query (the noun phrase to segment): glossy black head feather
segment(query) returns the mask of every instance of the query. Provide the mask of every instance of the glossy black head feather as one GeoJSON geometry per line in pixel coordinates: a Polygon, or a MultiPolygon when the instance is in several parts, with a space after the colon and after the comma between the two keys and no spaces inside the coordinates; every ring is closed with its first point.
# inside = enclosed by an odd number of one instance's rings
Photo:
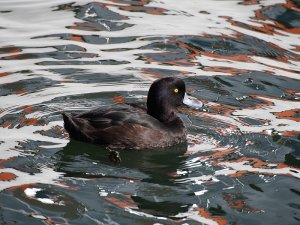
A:
{"type": "Polygon", "coordinates": [[[185,88],[185,83],[181,79],[170,77],[166,77],[168,78],[163,78],[155,81],[151,86],[148,93],[147,104],[148,114],[159,120],[163,122],[167,121],[171,119],[174,112],[175,108],[183,103],[183,101],[186,89],[185,88]]]}

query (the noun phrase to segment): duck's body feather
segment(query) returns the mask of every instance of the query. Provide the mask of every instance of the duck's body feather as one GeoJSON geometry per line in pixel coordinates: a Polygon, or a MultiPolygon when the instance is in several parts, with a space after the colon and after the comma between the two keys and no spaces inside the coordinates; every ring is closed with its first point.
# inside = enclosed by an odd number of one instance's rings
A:
{"type": "Polygon", "coordinates": [[[175,114],[167,122],[162,122],[148,114],[144,109],[123,104],[106,109],[99,108],[86,112],[74,115],[63,113],[65,127],[71,138],[87,142],[105,145],[110,148],[123,149],[136,149],[163,148],[183,142],[186,137],[186,130],[183,123],[179,117],[175,114]]]}

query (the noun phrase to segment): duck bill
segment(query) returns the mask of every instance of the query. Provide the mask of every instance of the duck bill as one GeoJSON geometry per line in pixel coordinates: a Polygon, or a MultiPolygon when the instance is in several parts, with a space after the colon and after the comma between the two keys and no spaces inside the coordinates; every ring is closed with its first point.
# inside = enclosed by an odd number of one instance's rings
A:
{"type": "Polygon", "coordinates": [[[203,107],[203,103],[197,99],[193,97],[189,96],[186,93],[183,100],[183,102],[184,104],[190,107],[195,109],[199,109],[199,108],[203,107]]]}

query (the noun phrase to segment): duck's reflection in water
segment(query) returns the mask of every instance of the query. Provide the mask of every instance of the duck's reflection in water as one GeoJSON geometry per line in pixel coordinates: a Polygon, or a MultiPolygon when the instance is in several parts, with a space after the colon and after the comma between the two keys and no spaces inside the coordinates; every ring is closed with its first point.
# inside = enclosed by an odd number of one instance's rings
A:
{"type": "MultiPolygon", "coordinates": [[[[166,149],[160,149],[140,151],[126,150],[119,151],[122,159],[121,164],[115,164],[110,161],[108,151],[102,146],[90,144],[72,140],[68,144],[63,150],[57,153],[58,161],[57,159],[56,170],[65,173],[65,177],[71,178],[79,178],[90,179],[107,191],[112,188],[110,185],[118,180],[122,180],[124,186],[122,190],[117,190],[118,194],[117,198],[124,198],[120,196],[127,196],[130,192],[130,198],[133,204],[137,206],[138,211],[146,213],[155,216],[171,217],[187,210],[190,205],[187,202],[189,191],[176,182],[174,175],[183,164],[186,159],[185,153],[187,149],[187,143],[183,143],[166,149]],[[130,185],[130,181],[135,184],[130,185]]],[[[117,196],[113,194],[113,199],[117,196]]]]}

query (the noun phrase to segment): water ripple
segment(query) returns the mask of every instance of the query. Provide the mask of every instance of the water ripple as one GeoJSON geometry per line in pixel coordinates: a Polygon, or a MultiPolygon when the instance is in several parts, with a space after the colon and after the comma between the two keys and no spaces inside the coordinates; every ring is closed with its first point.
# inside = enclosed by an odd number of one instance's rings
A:
{"type": "Polygon", "coordinates": [[[238,1],[221,1],[211,0],[204,2],[193,0],[178,3],[172,0],[152,1],[103,0],[95,2],[85,0],[55,0],[51,1],[29,0],[3,0],[1,4],[0,19],[0,135],[0,185],[1,195],[0,223],[52,224],[56,223],[69,224],[197,224],[297,224],[300,219],[298,202],[300,170],[299,135],[300,111],[299,58],[299,2],[294,0],[238,1]],[[202,110],[180,108],[180,115],[188,128],[188,143],[164,151],[138,152],[121,152],[122,164],[117,166],[109,162],[107,153],[103,147],[68,140],[60,115],[61,111],[83,111],[98,106],[104,106],[127,102],[145,106],[147,90],[154,79],[167,76],[178,76],[185,80],[189,94],[205,103],[202,110]]]}

